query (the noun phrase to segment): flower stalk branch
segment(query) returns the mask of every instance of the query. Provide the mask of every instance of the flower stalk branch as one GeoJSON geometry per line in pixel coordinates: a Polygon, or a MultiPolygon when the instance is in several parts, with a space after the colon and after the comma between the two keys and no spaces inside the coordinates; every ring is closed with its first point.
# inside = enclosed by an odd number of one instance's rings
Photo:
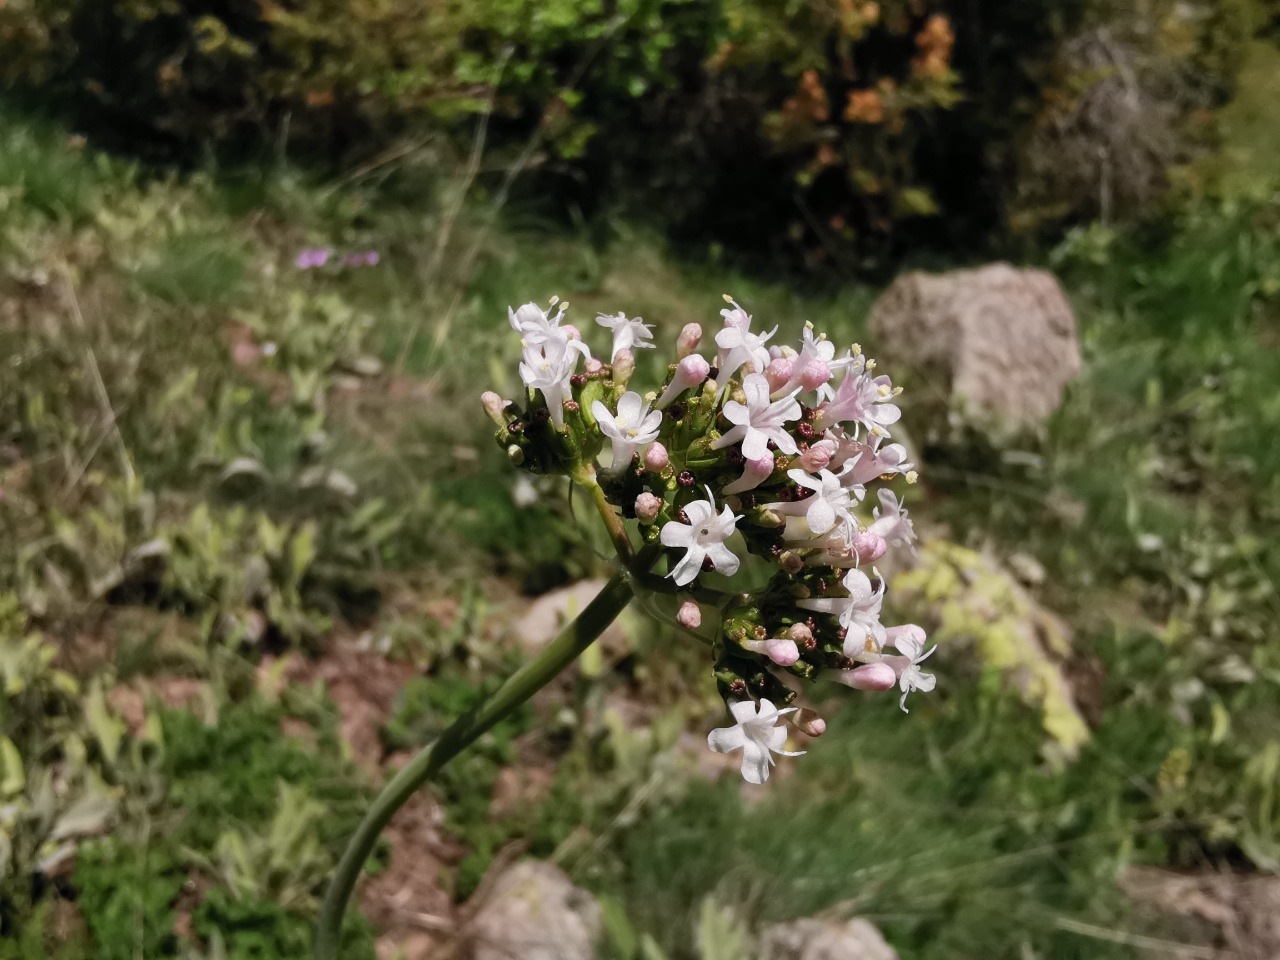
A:
{"type": "Polygon", "coordinates": [[[575,620],[566,626],[557,637],[534,658],[512,675],[489,700],[455,720],[436,740],[423,749],[383,788],[353,835],[331,881],[321,911],[315,946],[315,960],[339,960],[341,922],[359,875],[383,828],[416,791],[433,779],[446,764],[563,671],[589,647],[618,616],[634,596],[634,575],[622,566],[575,620]]]}

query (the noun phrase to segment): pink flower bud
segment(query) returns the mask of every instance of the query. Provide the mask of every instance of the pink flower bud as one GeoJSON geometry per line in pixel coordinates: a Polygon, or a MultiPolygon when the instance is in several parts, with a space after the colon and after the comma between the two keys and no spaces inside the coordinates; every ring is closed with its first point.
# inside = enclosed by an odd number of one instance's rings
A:
{"type": "Polygon", "coordinates": [[[786,635],[798,645],[807,648],[813,643],[814,639],[813,634],[806,624],[802,623],[795,623],[787,631],[786,635]]]}
{"type": "Polygon", "coordinates": [[[812,361],[805,366],[800,376],[800,384],[807,390],[814,390],[831,380],[831,372],[827,364],[821,361],[812,361]]]}
{"type": "Polygon", "coordinates": [[[765,371],[765,375],[771,391],[778,391],[788,384],[793,372],[793,363],[789,358],[781,357],[770,361],[765,371]]]}
{"type": "Polygon", "coordinates": [[[655,521],[662,507],[663,501],[651,493],[645,492],[637,496],[635,503],[635,512],[638,519],[643,523],[649,524],[655,521]]]}
{"type": "Polygon", "coordinates": [[[768,353],[771,359],[774,360],[782,358],[786,356],[786,352],[782,346],[776,344],[768,347],[768,353]]]}
{"type": "Polygon", "coordinates": [[[927,640],[927,633],[923,628],[915,624],[906,624],[886,628],[886,644],[897,647],[897,641],[905,639],[913,639],[923,650],[927,640]]]}
{"type": "Polygon", "coordinates": [[[801,658],[797,645],[793,640],[786,638],[772,638],[765,641],[766,654],[773,663],[784,667],[793,665],[801,658]]]}
{"type": "Polygon", "coordinates": [[[835,444],[827,439],[815,443],[799,456],[799,465],[808,473],[815,474],[829,466],[835,449],[835,444]]]}
{"type": "Polygon", "coordinates": [[[614,381],[620,385],[626,385],[635,369],[635,357],[630,349],[622,349],[614,357],[612,363],[612,372],[614,381]]]}
{"type": "Polygon", "coordinates": [[[645,453],[643,462],[646,469],[654,473],[659,473],[667,467],[669,462],[668,452],[663,444],[659,442],[653,442],[645,453]]]}
{"type": "Polygon", "coordinates": [[[765,456],[755,460],[745,461],[743,474],[739,479],[725,486],[722,491],[725,495],[743,492],[754,489],[762,483],[772,474],[774,466],[774,455],[767,451],[765,456]]]}
{"type": "Polygon", "coordinates": [[[682,329],[677,340],[676,356],[677,360],[683,360],[697,349],[700,343],[702,335],[702,327],[697,323],[688,323],[682,329]]]}
{"type": "Polygon", "coordinates": [[[825,733],[827,723],[816,712],[808,708],[801,708],[795,713],[793,721],[795,726],[801,732],[811,737],[818,737],[825,733]]]}
{"type": "Polygon", "coordinates": [[[560,326],[561,330],[565,331],[570,340],[581,341],[582,337],[580,332],[573,324],[565,323],[560,326]]]}
{"type": "Polygon", "coordinates": [[[860,533],[854,536],[852,546],[858,557],[860,563],[869,563],[881,558],[887,552],[888,544],[884,538],[872,533],[860,533]]]}
{"type": "Polygon", "coordinates": [[[604,364],[599,358],[593,357],[589,357],[584,364],[584,371],[589,376],[598,375],[603,370],[604,364]]]}
{"type": "Polygon", "coordinates": [[[837,681],[858,690],[879,692],[892,689],[897,681],[897,674],[892,666],[883,662],[876,662],[862,665],[852,670],[842,671],[836,676],[837,681]]]}
{"type": "Polygon", "coordinates": [[[505,408],[512,402],[504,399],[494,392],[487,391],[482,394],[481,399],[486,415],[500,428],[507,426],[507,418],[504,413],[505,408]]]}
{"type": "Polygon", "coordinates": [[[741,643],[743,648],[768,657],[772,662],[780,666],[791,666],[799,660],[799,651],[794,641],[787,638],[772,638],[761,640],[749,640],[741,643]]]}
{"type": "Polygon", "coordinates": [[[655,405],[655,409],[662,410],[686,390],[697,386],[705,381],[709,375],[710,366],[707,360],[698,354],[692,354],[679,361],[670,383],[655,405]]]}
{"type": "Polygon", "coordinates": [[[701,624],[701,614],[699,605],[692,601],[686,601],[681,604],[677,613],[677,621],[688,630],[695,630],[699,628],[701,624]]]}

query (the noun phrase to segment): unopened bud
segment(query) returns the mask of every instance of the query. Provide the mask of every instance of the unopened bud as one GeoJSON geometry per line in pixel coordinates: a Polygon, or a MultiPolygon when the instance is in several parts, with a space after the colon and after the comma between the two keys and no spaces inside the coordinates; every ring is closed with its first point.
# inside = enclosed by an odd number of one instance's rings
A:
{"type": "Polygon", "coordinates": [[[655,409],[662,410],[686,390],[693,388],[706,381],[710,371],[710,365],[705,358],[697,354],[690,354],[679,362],[672,376],[672,380],[655,405],[655,409]]]}
{"type": "Polygon", "coordinates": [[[524,462],[525,457],[523,449],[519,445],[513,444],[507,447],[507,454],[510,462],[514,465],[519,466],[524,462]]]}
{"type": "Polygon", "coordinates": [[[637,496],[635,503],[635,512],[637,517],[642,523],[651,524],[657,517],[661,509],[663,501],[652,493],[644,492],[637,496]]]}
{"type": "Polygon", "coordinates": [[[810,708],[800,708],[794,716],[793,722],[797,729],[811,737],[820,737],[826,730],[826,721],[810,708]]]}
{"type": "Polygon", "coordinates": [[[695,630],[699,628],[702,620],[701,615],[700,608],[697,603],[690,601],[686,601],[681,604],[677,613],[677,621],[685,628],[691,630],[695,630]]]}
{"type": "Polygon", "coordinates": [[[786,638],[772,638],[765,641],[767,655],[771,661],[780,666],[791,666],[800,660],[800,654],[797,645],[793,640],[786,638]]]}
{"type": "Polygon", "coordinates": [[[800,376],[800,384],[807,390],[814,390],[831,380],[831,371],[827,364],[821,361],[814,361],[806,365],[800,376]]]}
{"type": "Polygon", "coordinates": [[[570,340],[581,341],[582,337],[580,332],[573,324],[565,323],[560,326],[561,330],[565,331],[570,340]]]}
{"type": "Polygon", "coordinates": [[[503,412],[511,403],[492,391],[487,391],[482,394],[481,399],[486,415],[500,428],[505,428],[508,423],[508,419],[503,412]]]}
{"type": "Polygon", "coordinates": [[[771,392],[780,390],[786,386],[790,380],[793,372],[794,364],[789,358],[781,357],[770,361],[765,371],[765,375],[771,392]]]}
{"type": "Polygon", "coordinates": [[[677,360],[682,360],[694,352],[699,346],[702,336],[702,329],[699,323],[688,323],[682,329],[677,339],[676,354],[677,360]]]}
{"type": "Polygon", "coordinates": [[[810,474],[816,474],[830,465],[835,446],[834,442],[826,439],[813,444],[799,456],[799,466],[810,474]]]}
{"type": "Polygon", "coordinates": [[[600,359],[593,356],[588,358],[584,365],[584,371],[589,376],[593,376],[597,375],[603,370],[604,364],[600,359]]]}
{"type": "Polygon", "coordinates": [[[788,550],[782,553],[778,559],[781,569],[788,574],[795,574],[800,572],[804,566],[804,562],[803,558],[793,551],[788,550]]]}
{"type": "Polygon", "coordinates": [[[773,473],[774,465],[774,455],[766,450],[765,456],[757,459],[745,461],[743,474],[739,479],[725,486],[722,491],[727,494],[743,492],[754,489],[762,483],[773,473]]]}
{"type": "Polygon", "coordinates": [[[741,641],[743,648],[767,657],[775,664],[781,666],[791,666],[799,661],[799,651],[794,641],[786,638],[766,638],[741,641]]]}
{"type": "Polygon", "coordinates": [[[635,369],[635,357],[630,349],[622,349],[616,354],[612,362],[612,372],[614,381],[621,386],[625,386],[635,369]]]}
{"type": "Polygon", "coordinates": [[[660,442],[653,442],[645,453],[643,462],[646,469],[654,473],[660,473],[669,465],[669,455],[664,445],[660,442]]]}
{"type": "Polygon", "coordinates": [[[888,544],[884,538],[872,533],[859,533],[854,536],[852,546],[858,557],[860,563],[870,563],[882,557],[887,552],[888,544]]]}
{"type": "Polygon", "coordinates": [[[892,689],[897,681],[897,675],[892,666],[884,661],[862,665],[854,669],[839,672],[836,677],[837,681],[858,690],[879,692],[892,689]]]}
{"type": "Polygon", "coordinates": [[[799,646],[806,649],[810,648],[814,641],[813,633],[807,625],[803,623],[794,623],[787,631],[786,635],[799,646]]]}

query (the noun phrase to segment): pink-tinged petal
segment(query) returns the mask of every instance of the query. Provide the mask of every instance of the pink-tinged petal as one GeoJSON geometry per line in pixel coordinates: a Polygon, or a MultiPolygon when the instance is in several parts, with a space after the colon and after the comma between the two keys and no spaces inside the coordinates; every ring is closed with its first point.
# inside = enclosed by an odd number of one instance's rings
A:
{"type": "Polygon", "coordinates": [[[854,669],[840,672],[836,678],[839,682],[858,690],[880,692],[892,689],[898,679],[892,666],[884,661],[875,663],[865,664],[854,669]]]}
{"type": "Polygon", "coordinates": [[[718,728],[711,731],[707,738],[708,746],[713,752],[722,753],[728,753],[743,747],[746,741],[745,735],[740,725],[731,727],[718,728]]]}
{"type": "Polygon", "coordinates": [[[741,450],[744,459],[749,460],[761,459],[768,451],[768,439],[765,434],[756,429],[746,431],[741,450]]]}

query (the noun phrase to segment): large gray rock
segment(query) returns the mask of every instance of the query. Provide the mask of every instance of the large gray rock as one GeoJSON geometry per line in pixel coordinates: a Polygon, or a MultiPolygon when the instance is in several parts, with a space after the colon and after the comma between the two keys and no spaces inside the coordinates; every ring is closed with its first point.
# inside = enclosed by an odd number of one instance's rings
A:
{"type": "Polygon", "coordinates": [[[1000,262],[977,269],[938,274],[910,272],[897,279],[874,305],[870,321],[877,352],[894,367],[901,365],[920,371],[927,385],[980,422],[1001,428],[1032,427],[1047,418],[1060,404],[1064,386],[1080,373],[1081,364],[1075,317],[1056,279],[1045,271],[1016,269],[1000,262]]]}
{"type": "Polygon", "coordinates": [[[596,943],[602,932],[601,908],[592,895],[574,885],[562,871],[547,862],[524,861],[508,869],[495,882],[491,891],[467,928],[465,955],[473,960],[594,960],[596,943]]]}
{"type": "Polygon", "coordinates": [[[856,918],[842,924],[814,919],[801,919],[768,927],[761,932],[759,960],[898,960],[898,955],[885,940],[877,928],[866,919],[856,918]]]}

